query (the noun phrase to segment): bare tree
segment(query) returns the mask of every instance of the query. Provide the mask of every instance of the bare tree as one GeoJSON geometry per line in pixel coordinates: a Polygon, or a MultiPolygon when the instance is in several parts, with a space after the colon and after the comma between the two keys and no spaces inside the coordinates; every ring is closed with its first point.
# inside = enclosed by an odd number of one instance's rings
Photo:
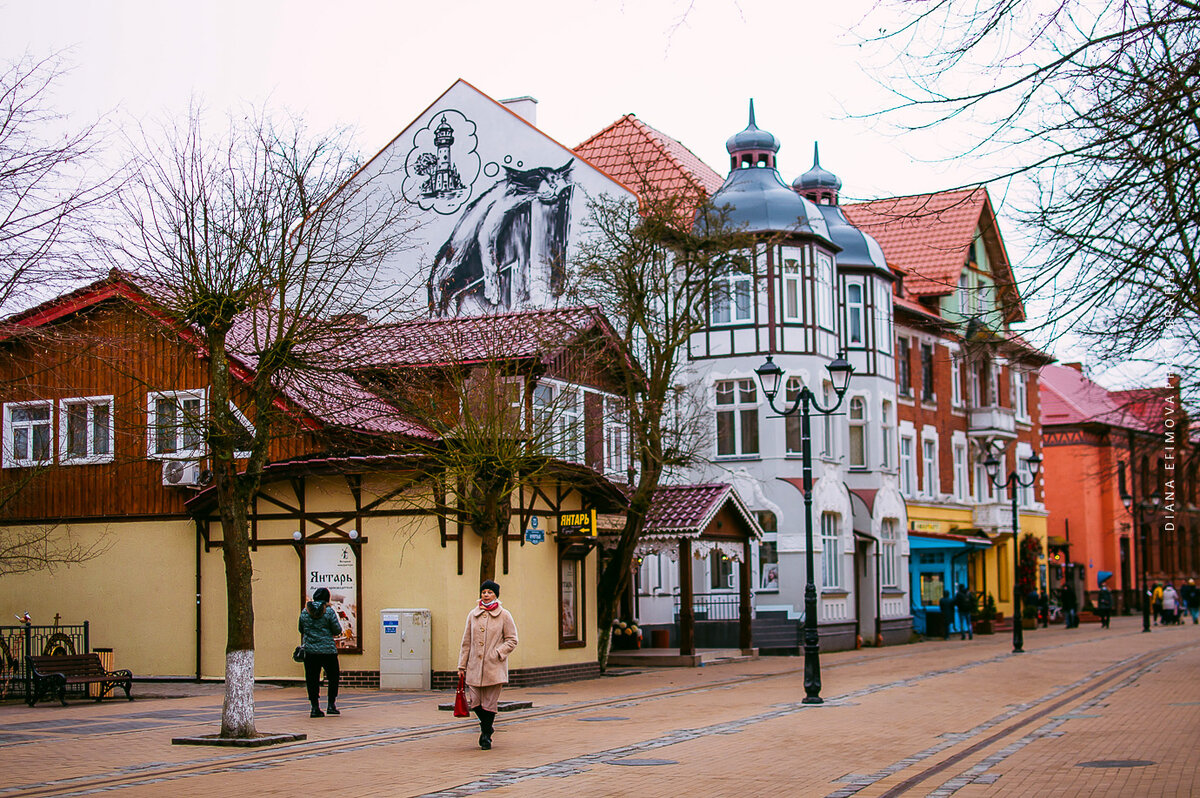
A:
{"type": "Polygon", "coordinates": [[[12,311],[33,304],[38,290],[50,290],[79,273],[88,244],[91,212],[115,190],[115,178],[96,177],[100,172],[96,157],[103,139],[95,123],[67,130],[65,119],[52,109],[52,92],[65,71],[61,59],[54,57],[39,59],[26,55],[0,72],[0,309],[12,311]]]}
{"type": "Polygon", "coordinates": [[[585,334],[600,324],[598,313],[585,307],[555,311],[497,316],[463,317],[415,324],[397,339],[396,332],[380,328],[363,341],[376,352],[385,352],[383,368],[362,374],[372,389],[404,414],[435,434],[428,439],[407,437],[396,447],[417,457],[432,493],[416,492],[407,498],[450,523],[469,525],[480,541],[480,581],[495,578],[499,545],[512,523],[515,496],[522,490],[535,487],[553,471],[555,459],[577,460],[584,435],[577,394],[563,382],[546,380],[561,359],[604,362],[605,354],[591,349],[602,344],[585,334]]]}
{"type": "Polygon", "coordinates": [[[288,397],[302,397],[306,406],[344,402],[351,385],[344,373],[360,328],[355,313],[382,319],[399,301],[378,274],[382,263],[403,246],[410,231],[404,201],[391,190],[387,164],[375,163],[371,175],[355,174],[359,164],[349,154],[343,133],[310,137],[295,120],[277,124],[258,114],[231,121],[225,135],[206,134],[202,114],[194,109],[184,124],[168,127],[160,139],[142,131],[135,149],[147,153],[120,199],[121,221],[111,243],[113,259],[139,276],[180,330],[194,336],[207,358],[209,385],[207,418],[191,418],[210,458],[222,534],[227,594],[226,690],[220,736],[254,736],[254,630],[248,508],[258,490],[274,436],[287,421],[284,415],[288,397]],[[236,382],[242,384],[254,398],[249,429],[231,402],[236,382]]]}
{"type": "Polygon", "coordinates": [[[1200,383],[1200,253],[1195,236],[1200,226],[1200,94],[1200,4],[1186,0],[1114,0],[1097,4],[1066,0],[1036,2],[944,0],[885,0],[876,4],[876,13],[899,10],[902,24],[875,37],[877,42],[890,43],[898,55],[888,80],[900,101],[884,112],[912,130],[968,120],[978,125],[975,137],[959,156],[990,156],[1001,165],[995,179],[1018,178],[1031,190],[1014,192],[1021,219],[1033,234],[1033,266],[1024,270],[1028,297],[1051,308],[1040,321],[1045,339],[1069,329],[1081,333],[1093,352],[1109,361],[1141,359],[1183,371],[1194,393],[1200,383]]]}
{"type": "Polygon", "coordinates": [[[662,480],[698,461],[702,419],[685,386],[689,338],[707,326],[705,312],[717,275],[750,268],[745,255],[753,245],[754,238],[733,228],[725,214],[700,197],[685,193],[669,196],[647,189],[641,202],[600,197],[591,204],[588,236],[578,258],[575,295],[585,302],[603,307],[615,326],[620,345],[631,435],[630,505],[623,526],[600,575],[598,589],[599,656],[602,669],[606,666],[612,625],[629,582],[634,556],[655,491],[662,480]]]}

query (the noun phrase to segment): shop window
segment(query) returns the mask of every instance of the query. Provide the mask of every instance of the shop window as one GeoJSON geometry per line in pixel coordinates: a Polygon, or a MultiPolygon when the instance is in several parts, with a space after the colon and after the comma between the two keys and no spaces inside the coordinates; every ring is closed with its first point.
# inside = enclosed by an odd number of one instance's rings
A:
{"type": "Polygon", "coordinates": [[[559,637],[559,648],[583,647],[586,643],[583,620],[585,616],[584,607],[583,565],[585,560],[575,557],[561,557],[559,567],[560,576],[559,585],[560,624],[559,637]]]}
{"type": "Polygon", "coordinates": [[[37,466],[51,463],[53,456],[51,436],[53,403],[48,400],[5,404],[4,409],[3,431],[4,439],[3,462],[5,467],[37,466]]]}
{"type": "Polygon", "coordinates": [[[729,456],[757,455],[759,450],[757,389],[753,379],[739,379],[715,382],[716,405],[717,456],[729,456]]]}
{"type": "Polygon", "coordinates": [[[113,458],[113,431],[112,396],[60,400],[59,406],[59,449],[61,462],[74,464],[110,462],[113,458]]]}

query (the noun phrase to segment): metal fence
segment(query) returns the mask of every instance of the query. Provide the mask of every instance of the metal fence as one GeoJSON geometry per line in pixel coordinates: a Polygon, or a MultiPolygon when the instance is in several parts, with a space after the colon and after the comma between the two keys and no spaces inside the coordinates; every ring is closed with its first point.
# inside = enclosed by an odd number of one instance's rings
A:
{"type": "MultiPolygon", "coordinates": [[[[32,686],[26,657],[33,655],[65,655],[90,653],[89,623],[85,621],[80,625],[67,625],[43,626],[28,624],[0,626],[0,700],[20,695],[27,700],[31,695],[32,686]]],[[[82,685],[69,690],[87,693],[87,685],[82,685]]]]}
{"type": "MultiPolygon", "coordinates": [[[[736,594],[695,594],[692,599],[693,612],[696,620],[738,620],[740,615],[740,596],[736,594]]],[[[679,617],[681,604],[680,598],[677,594],[674,598],[674,609],[675,619],[679,617]]]]}

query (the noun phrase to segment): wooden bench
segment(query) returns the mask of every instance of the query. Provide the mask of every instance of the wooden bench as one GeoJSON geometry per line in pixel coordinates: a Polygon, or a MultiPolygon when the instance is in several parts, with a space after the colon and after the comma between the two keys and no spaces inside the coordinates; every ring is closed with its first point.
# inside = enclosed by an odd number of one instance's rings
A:
{"type": "Polygon", "coordinates": [[[100,689],[95,701],[101,701],[107,693],[117,687],[123,688],[128,700],[132,700],[130,693],[132,682],[132,673],[128,670],[106,671],[102,664],[99,655],[95,653],[59,656],[30,656],[26,658],[32,684],[32,691],[26,702],[31,708],[44,697],[56,692],[61,703],[66,707],[65,692],[68,685],[99,684],[100,689]]]}

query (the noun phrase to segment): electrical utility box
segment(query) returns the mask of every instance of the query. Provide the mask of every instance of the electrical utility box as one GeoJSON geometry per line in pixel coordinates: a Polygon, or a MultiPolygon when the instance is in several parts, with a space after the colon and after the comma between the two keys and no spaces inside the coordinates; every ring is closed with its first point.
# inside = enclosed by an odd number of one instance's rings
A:
{"type": "Polygon", "coordinates": [[[431,613],[429,609],[382,609],[381,614],[380,639],[380,690],[431,690],[431,613]]]}

